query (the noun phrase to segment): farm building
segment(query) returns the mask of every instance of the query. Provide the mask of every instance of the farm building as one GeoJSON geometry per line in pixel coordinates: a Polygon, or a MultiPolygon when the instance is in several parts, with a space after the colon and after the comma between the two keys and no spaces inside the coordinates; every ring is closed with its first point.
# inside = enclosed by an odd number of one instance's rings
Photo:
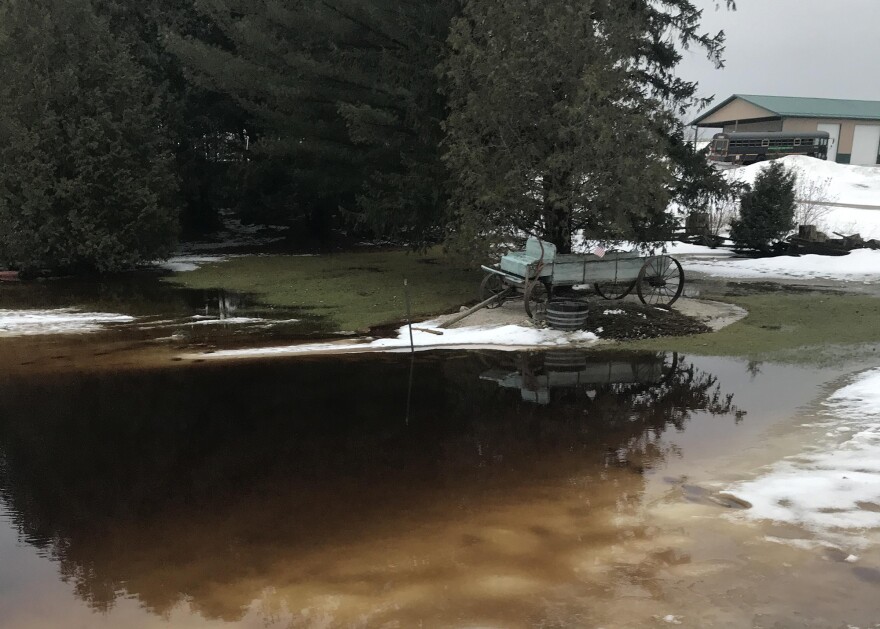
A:
{"type": "Polygon", "coordinates": [[[699,116],[692,124],[701,128],[721,128],[725,133],[738,132],[784,132],[797,133],[827,131],[830,137],[827,155],[829,161],[862,165],[875,165],[880,163],[880,101],[841,100],[835,99],[746,95],[736,94],[699,116]]]}

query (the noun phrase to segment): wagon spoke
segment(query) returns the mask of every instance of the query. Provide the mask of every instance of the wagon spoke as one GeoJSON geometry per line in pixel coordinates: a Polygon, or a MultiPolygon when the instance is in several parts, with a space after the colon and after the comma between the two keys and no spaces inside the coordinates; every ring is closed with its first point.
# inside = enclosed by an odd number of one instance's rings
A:
{"type": "Polygon", "coordinates": [[[534,281],[528,285],[524,294],[524,305],[527,315],[531,318],[543,316],[545,309],[546,302],[548,301],[548,291],[546,286],[540,281],[534,281]]]}
{"type": "Polygon", "coordinates": [[[636,281],[632,280],[628,282],[621,282],[614,280],[615,281],[599,282],[594,283],[594,289],[599,296],[607,300],[616,300],[621,299],[629,294],[635,286],[636,281]]]}
{"type": "Polygon", "coordinates": [[[502,278],[498,274],[492,273],[488,273],[484,278],[481,284],[479,297],[481,302],[486,300],[493,296],[500,296],[497,300],[487,305],[486,308],[496,308],[501,305],[503,298],[502,293],[506,292],[507,286],[502,278]]]}
{"type": "Polygon", "coordinates": [[[639,274],[637,282],[637,291],[641,301],[647,305],[669,306],[677,300],[683,291],[683,284],[684,274],[680,264],[674,258],[665,255],[650,258],[645,264],[639,274]]]}

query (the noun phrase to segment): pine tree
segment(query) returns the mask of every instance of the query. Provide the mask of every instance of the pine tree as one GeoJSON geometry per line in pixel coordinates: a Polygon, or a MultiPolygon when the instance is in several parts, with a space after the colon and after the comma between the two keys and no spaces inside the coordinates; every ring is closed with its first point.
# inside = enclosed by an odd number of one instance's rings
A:
{"type": "Polygon", "coordinates": [[[0,11],[0,164],[0,264],[26,271],[116,271],[170,252],[176,232],[175,179],[172,173],[169,147],[164,143],[155,100],[146,87],[145,74],[122,45],[113,38],[106,23],[96,16],[89,3],[63,0],[5,0],[0,11]]]}
{"type": "Polygon", "coordinates": [[[643,242],[662,239],[670,224],[666,209],[671,198],[693,194],[694,163],[682,149],[682,127],[678,117],[695,102],[696,85],[675,77],[681,47],[700,46],[719,65],[724,34],[711,37],[699,32],[700,13],[689,0],[648,1],[584,0],[580,2],[517,0],[470,0],[451,28],[449,56],[442,67],[450,112],[446,122],[445,159],[452,173],[454,222],[450,240],[461,249],[479,250],[487,244],[508,242],[524,234],[534,234],[552,242],[563,252],[571,249],[573,232],[582,231],[587,238],[607,240],[631,239],[643,242]]]}
{"type": "Polygon", "coordinates": [[[731,238],[737,247],[766,253],[771,250],[773,244],[793,229],[796,206],[795,199],[796,173],[787,170],[781,162],[773,161],[757,176],[751,189],[743,193],[739,218],[731,221],[731,238]]]}
{"type": "Polygon", "coordinates": [[[181,224],[184,235],[196,235],[220,226],[218,210],[227,206],[240,189],[230,182],[243,159],[247,114],[227,95],[203,88],[187,76],[178,57],[168,50],[166,43],[169,33],[196,38],[226,49],[230,44],[212,20],[197,10],[195,0],[93,0],[97,13],[106,19],[114,37],[129,47],[136,62],[144,68],[151,90],[159,104],[162,129],[173,150],[176,174],[180,182],[181,224]]]}
{"type": "Polygon", "coordinates": [[[447,0],[429,3],[381,0],[367,4],[356,0],[285,0],[269,3],[240,0],[204,0],[201,4],[234,45],[227,51],[194,38],[175,38],[171,46],[208,88],[232,94],[254,117],[256,141],[249,155],[263,189],[278,189],[278,199],[261,199],[318,229],[351,222],[384,235],[402,235],[414,241],[430,237],[446,207],[446,171],[440,159],[441,123],[445,113],[445,100],[439,93],[435,68],[443,56],[448,27],[458,2],[447,0]]]}

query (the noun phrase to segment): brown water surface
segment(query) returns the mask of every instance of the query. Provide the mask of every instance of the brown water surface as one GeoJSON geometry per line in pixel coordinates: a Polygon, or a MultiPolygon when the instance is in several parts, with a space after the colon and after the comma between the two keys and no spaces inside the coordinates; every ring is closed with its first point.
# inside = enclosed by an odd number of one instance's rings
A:
{"type": "Polygon", "coordinates": [[[363,356],[98,371],[12,372],[0,377],[0,628],[13,629],[52,627],[645,627],[832,627],[875,623],[876,559],[869,551],[857,569],[832,554],[797,549],[765,540],[772,528],[732,521],[724,515],[742,506],[719,497],[717,487],[785,451],[784,428],[804,416],[835,374],[799,368],[662,354],[449,352],[417,356],[363,356]]]}

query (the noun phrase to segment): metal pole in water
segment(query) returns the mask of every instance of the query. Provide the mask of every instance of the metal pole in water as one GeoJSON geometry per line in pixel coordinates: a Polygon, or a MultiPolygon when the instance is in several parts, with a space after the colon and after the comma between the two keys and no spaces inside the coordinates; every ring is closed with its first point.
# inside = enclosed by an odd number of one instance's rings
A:
{"type": "Polygon", "coordinates": [[[414,345],[411,315],[410,298],[408,284],[408,280],[404,278],[404,287],[406,310],[406,314],[410,340],[411,346],[411,352],[414,353],[414,345]]]}
{"type": "Polygon", "coordinates": [[[406,309],[407,325],[408,325],[411,348],[411,361],[409,373],[407,397],[405,423],[408,427],[410,415],[413,381],[415,355],[411,316],[410,297],[409,295],[408,280],[404,278],[404,288],[406,309]]]}

